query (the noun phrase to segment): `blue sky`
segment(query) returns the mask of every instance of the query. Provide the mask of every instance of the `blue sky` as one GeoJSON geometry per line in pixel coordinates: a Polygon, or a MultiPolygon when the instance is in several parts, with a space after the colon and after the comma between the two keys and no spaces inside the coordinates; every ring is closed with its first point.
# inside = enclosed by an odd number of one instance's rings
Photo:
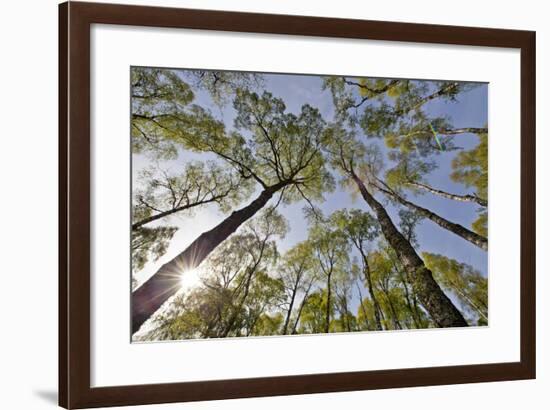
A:
{"type": "MultiPolygon", "coordinates": [[[[328,90],[322,91],[322,79],[317,76],[274,74],[265,74],[265,89],[284,100],[289,111],[298,113],[302,105],[306,103],[318,108],[326,120],[330,121],[333,115],[332,98],[328,90]]],[[[423,220],[416,229],[419,245],[416,251],[438,253],[471,265],[485,276],[487,275],[487,253],[470,243],[427,220],[423,220]]],[[[215,226],[226,217],[214,207],[204,207],[191,217],[177,216],[166,218],[159,224],[167,224],[179,227],[165,256],[155,263],[150,263],[136,276],[140,282],[146,279],[152,274],[165,262],[178,254],[201,233],[215,226]]],[[[477,87],[460,95],[457,102],[447,102],[435,100],[425,105],[424,109],[431,116],[447,116],[454,127],[481,127],[486,125],[488,116],[487,84],[482,84],[477,87]]],[[[477,205],[473,203],[463,203],[445,199],[430,194],[416,195],[409,194],[408,199],[439,214],[452,221],[470,228],[471,224],[477,217],[477,205]]],[[[307,235],[307,224],[302,210],[305,205],[304,200],[288,206],[283,206],[278,209],[287,219],[291,228],[285,238],[278,241],[279,250],[284,252],[298,242],[305,239],[307,235]]],[[[429,185],[445,191],[460,194],[473,193],[472,189],[468,189],[450,180],[451,162],[457,151],[441,153],[437,158],[438,168],[428,176],[427,180],[429,185]]],[[[353,200],[349,192],[338,187],[335,192],[325,195],[326,201],[318,205],[327,215],[338,209],[347,208],[357,208],[370,211],[366,203],[360,198],[353,200]]],[[[210,98],[205,92],[198,91],[195,102],[211,111],[226,124],[227,129],[232,129],[235,113],[230,103],[221,108],[213,104],[210,98]]],[[[212,154],[193,154],[181,151],[179,159],[162,165],[176,172],[182,163],[191,159],[213,159],[212,154]]],[[[478,137],[469,133],[452,136],[456,145],[469,150],[478,144],[478,137]]],[[[137,171],[148,164],[148,159],[141,155],[133,155],[134,181],[137,171]]],[[[397,215],[398,208],[388,204],[387,210],[397,226],[399,222],[397,215]]],[[[189,277],[183,288],[190,288],[198,281],[189,277]]],[[[379,140],[378,145],[387,153],[383,143],[379,140]]],[[[241,205],[248,204],[255,194],[241,205]]]]}

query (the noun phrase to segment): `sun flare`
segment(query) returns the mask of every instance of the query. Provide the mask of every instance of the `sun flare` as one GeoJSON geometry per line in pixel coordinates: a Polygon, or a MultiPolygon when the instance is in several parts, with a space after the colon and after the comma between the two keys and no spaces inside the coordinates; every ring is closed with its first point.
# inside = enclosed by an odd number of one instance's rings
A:
{"type": "Polygon", "coordinates": [[[194,268],[192,269],[185,270],[180,273],[180,275],[179,282],[181,287],[187,287],[192,286],[198,282],[199,278],[199,270],[198,268],[194,268]]]}

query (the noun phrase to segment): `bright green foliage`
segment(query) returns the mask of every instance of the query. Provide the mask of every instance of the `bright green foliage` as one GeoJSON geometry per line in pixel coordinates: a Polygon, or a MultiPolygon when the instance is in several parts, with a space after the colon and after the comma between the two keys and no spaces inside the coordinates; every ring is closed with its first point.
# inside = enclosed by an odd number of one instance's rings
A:
{"type": "MultiPolygon", "coordinates": [[[[311,294],[310,294],[304,307],[299,324],[299,328],[298,333],[314,334],[325,332],[326,326],[327,296],[326,290],[321,289],[311,294]]],[[[334,299],[331,299],[330,312],[330,316],[333,317],[334,313],[334,299]]]]}
{"type": "Polygon", "coordinates": [[[278,312],[273,315],[265,314],[261,314],[258,318],[251,330],[250,335],[257,336],[266,336],[277,335],[281,333],[279,333],[284,319],[282,313],[278,312]]]}
{"type": "Polygon", "coordinates": [[[161,108],[167,112],[175,112],[186,106],[192,102],[194,98],[194,94],[189,85],[181,79],[175,71],[163,69],[133,67],[131,71],[132,101],[132,112],[144,115],[157,113],[161,108]]]}
{"type": "Polygon", "coordinates": [[[346,236],[342,230],[332,228],[328,223],[320,222],[315,224],[310,228],[309,237],[318,268],[326,275],[335,273],[345,267],[349,261],[349,257],[350,247],[346,236]]]}
{"type": "Polygon", "coordinates": [[[367,243],[376,239],[380,235],[380,230],[377,221],[370,213],[357,209],[344,209],[334,212],[329,219],[329,223],[336,228],[344,232],[352,243],[359,248],[366,250],[367,243]]]}
{"type": "Polygon", "coordinates": [[[474,323],[481,325],[487,325],[488,315],[488,285],[487,278],[484,277],[471,266],[441,255],[424,252],[423,255],[426,264],[432,271],[437,281],[447,290],[455,294],[462,304],[473,316],[474,323]]]}
{"type": "Polygon", "coordinates": [[[325,220],[318,220],[313,222],[309,234],[309,239],[321,273],[323,278],[326,282],[326,287],[327,291],[326,296],[327,300],[326,305],[325,332],[329,331],[330,323],[332,315],[332,308],[335,298],[333,286],[336,280],[344,278],[347,274],[346,268],[349,266],[349,254],[350,248],[345,234],[340,229],[333,229],[325,220]]]}
{"type": "Polygon", "coordinates": [[[286,107],[283,101],[266,92],[260,95],[246,91],[237,92],[234,104],[237,114],[235,124],[238,128],[251,133],[251,138],[246,141],[240,159],[250,171],[268,186],[287,181],[290,183],[284,194],[285,203],[292,202],[306,197],[315,200],[322,200],[322,193],[334,189],[333,177],[325,166],[325,161],[321,151],[321,139],[326,125],[318,110],[305,104],[298,115],[286,112],[286,107]]]}
{"type": "MultiPolygon", "coordinates": [[[[475,195],[483,199],[487,200],[488,196],[488,135],[482,132],[479,136],[479,144],[472,150],[460,152],[455,158],[452,163],[453,172],[451,174],[451,179],[456,182],[462,183],[467,187],[475,189],[475,195]]],[[[473,230],[477,233],[487,238],[488,232],[488,212],[484,209],[480,209],[478,218],[472,225],[473,230]]]]}
{"type": "Polygon", "coordinates": [[[166,141],[174,142],[185,148],[198,152],[210,152],[215,154],[238,172],[242,178],[256,180],[263,188],[280,184],[285,185],[284,202],[292,202],[306,197],[312,200],[322,200],[322,193],[334,189],[334,183],[330,172],[326,169],[324,158],[321,152],[321,139],[325,124],[318,110],[306,104],[298,115],[287,113],[283,101],[266,92],[261,95],[245,90],[238,89],[233,103],[237,113],[234,125],[244,133],[227,132],[222,122],[215,119],[212,114],[197,106],[189,108],[181,107],[183,111],[147,120],[166,141]]]}
{"type": "Polygon", "coordinates": [[[173,158],[177,156],[177,145],[172,144],[176,138],[191,142],[195,136],[207,137],[223,133],[223,124],[215,119],[210,112],[193,103],[195,96],[189,84],[193,84],[193,88],[206,90],[216,104],[223,105],[238,90],[260,85],[262,81],[261,76],[254,74],[211,71],[188,71],[185,77],[179,72],[165,69],[143,68],[134,67],[131,71],[132,93],[132,136],[133,152],[152,152],[165,158],[173,158]]]}
{"type": "Polygon", "coordinates": [[[488,178],[488,138],[487,134],[479,134],[479,144],[472,150],[460,152],[452,162],[453,171],[450,177],[455,181],[463,184],[467,187],[473,187],[476,191],[476,195],[487,200],[488,178]]]}
{"type": "Polygon", "coordinates": [[[349,88],[342,77],[332,76],[323,78],[323,90],[329,90],[333,98],[333,104],[337,118],[344,119],[349,116],[348,111],[355,103],[355,97],[349,88]]]}
{"type": "Polygon", "coordinates": [[[358,330],[367,331],[376,330],[375,322],[374,305],[370,298],[364,298],[360,300],[360,302],[357,311],[356,319],[358,330]]]}
{"type": "Polygon", "coordinates": [[[404,295],[402,291],[399,287],[398,279],[391,260],[382,253],[377,251],[372,253],[369,258],[371,267],[373,274],[373,281],[376,285],[377,298],[380,302],[384,315],[384,328],[389,329],[403,329],[402,323],[403,317],[404,305],[403,301],[404,295]]]}
{"type": "Polygon", "coordinates": [[[177,115],[191,124],[190,111],[192,107],[191,103],[194,98],[194,94],[188,84],[180,79],[176,72],[170,70],[150,68],[141,68],[135,67],[131,69],[132,121],[131,126],[132,144],[132,151],[136,153],[145,151],[152,152],[164,158],[174,158],[178,155],[175,146],[164,138],[168,130],[163,125],[177,115]]]}
{"type": "Polygon", "coordinates": [[[485,237],[489,236],[488,235],[488,212],[486,211],[482,211],[481,213],[480,211],[478,218],[472,224],[472,229],[477,233],[485,237]]]}
{"type": "Polygon", "coordinates": [[[330,333],[342,333],[349,332],[358,331],[357,318],[349,311],[344,311],[346,312],[341,312],[338,318],[332,320],[330,324],[330,333]]]}
{"type": "Polygon", "coordinates": [[[258,271],[255,275],[250,287],[249,293],[243,303],[233,326],[235,330],[234,336],[265,335],[271,335],[276,333],[280,333],[280,327],[273,327],[274,324],[280,324],[282,315],[278,312],[272,319],[271,328],[266,321],[260,322],[261,327],[257,327],[259,320],[263,315],[265,319],[265,312],[274,309],[282,303],[284,296],[283,282],[279,279],[270,277],[265,271],[258,271]]]}

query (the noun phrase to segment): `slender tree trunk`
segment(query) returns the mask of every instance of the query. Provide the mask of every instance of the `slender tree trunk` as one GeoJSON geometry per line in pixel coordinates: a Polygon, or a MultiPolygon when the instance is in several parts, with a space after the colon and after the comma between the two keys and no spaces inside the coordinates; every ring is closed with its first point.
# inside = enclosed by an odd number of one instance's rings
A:
{"type": "Polygon", "coordinates": [[[388,190],[382,189],[382,191],[403,205],[408,207],[416,211],[420,214],[434,222],[443,228],[459,236],[486,251],[488,250],[488,242],[486,238],[470,230],[459,224],[452,222],[429,210],[404,199],[400,195],[388,190]]]}
{"type": "MultiPolygon", "coordinates": [[[[405,278],[407,276],[397,264],[394,259],[390,257],[391,261],[395,271],[399,277],[400,281],[403,286],[405,294],[405,299],[407,307],[409,310],[413,319],[414,324],[416,328],[421,328],[420,324],[421,322],[418,313],[417,307],[413,305],[414,296],[412,299],[411,297],[411,293],[409,290],[409,283],[408,285],[409,280],[405,278]]],[[[411,238],[410,234],[406,239],[410,242],[411,238]]]]}
{"type": "Polygon", "coordinates": [[[132,224],[132,230],[135,230],[144,225],[157,220],[176,213],[202,205],[213,202],[220,198],[214,198],[207,200],[201,201],[188,205],[178,207],[162,212],[156,214],[149,217],[143,219],[132,224]]]}
{"type": "Polygon", "coordinates": [[[411,296],[406,282],[404,276],[401,272],[398,272],[399,277],[402,284],[404,288],[405,296],[406,303],[409,310],[413,319],[414,324],[416,328],[420,328],[420,321],[417,315],[418,312],[414,309],[413,304],[411,300],[411,296]]]}
{"type": "Polygon", "coordinates": [[[374,287],[372,282],[372,278],[371,274],[370,267],[367,256],[364,252],[363,249],[359,249],[363,260],[365,278],[367,283],[369,294],[373,302],[375,319],[377,330],[383,330],[381,318],[381,308],[374,291],[374,287]]]}
{"type": "Polygon", "coordinates": [[[290,334],[296,334],[297,332],[297,327],[300,320],[301,314],[309,296],[309,293],[313,285],[314,280],[312,280],[309,284],[307,289],[306,290],[303,298],[300,304],[297,314],[296,319],[293,326],[292,333],[290,334]]]}
{"type": "Polygon", "coordinates": [[[345,325],[348,332],[351,332],[351,324],[349,318],[349,314],[347,298],[346,294],[344,292],[344,294],[342,297],[342,307],[344,312],[345,320],[345,325]]]}
{"type": "Polygon", "coordinates": [[[286,183],[280,183],[263,190],[259,196],[248,205],[234,212],[214,228],[202,234],[182,252],[170,261],[165,264],[149,279],[132,293],[132,333],[137,332],[143,323],[148,319],[171,297],[180,289],[180,283],[181,275],[199,265],[215,248],[232,234],[244,223],[261,210],[278,190],[284,187],[286,183]]]}
{"type": "Polygon", "coordinates": [[[475,195],[459,195],[450,193],[440,190],[434,188],[424,184],[416,182],[408,182],[408,185],[414,186],[414,187],[422,189],[436,195],[449,199],[457,201],[466,202],[474,202],[484,207],[487,207],[488,203],[487,201],[475,195]]]}
{"type": "Polygon", "coordinates": [[[358,285],[356,281],[356,285],[358,292],[360,302],[360,306],[365,319],[364,318],[365,322],[367,329],[368,330],[372,329],[371,328],[370,322],[368,318],[368,315],[363,302],[363,297],[359,284],[358,285]]]}
{"type": "Polygon", "coordinates": [[[380,288],[384,294],[387,300],[387,303],[389,307],[390,315],[391,315],[394,329],[402,330],[402,326],[399,320],[399,316],[396,309],[392,299],[389,291],[388,284],[389,279],[386,279],[380,283],[380,288]]]}
{"type": "Polygon", "coordinates": [[[286,316],[283,328],[283,335],[287,334],[288,327],[294,305],[296,295],[299,281],[296,281],[295,285],[292,292],[291,299],[289,304],[289,308],[286,316]]]}
{"type": "Polygon", "coordinates": [[[329,333],[330,329],[330,316],[331,304],[330,306],[331,298],[331,285],[332,267],[331,270],[328,275],[327,284],[327,299],[326,316],[325,333],[329,333]]]}
{"type": "Polygon", "coordinates": [[[484,127],[463,127],[465,128],[445,129],[441,129],[436,131],[440,134],[447,135],[451,135],[467,133],[476,134],[486,133],[488,132],[488,128],[484,127]]]}
{"type": "Polygon", "coordinates": [[[380,224],[383,233],[386,239],[395,251],[404,268],[408,271],[412,281],[412,285],[421,302],[438,327],[464,327],[468,326],[467,322],[459,311],[441,289],[433,277],[432,273],[425,265],[412,246],[403,236],[395,226],[383,206],[369,193],[361,179],[351,170],[350,174],[360,191],[364,199],[375,213],[380,224]]]}

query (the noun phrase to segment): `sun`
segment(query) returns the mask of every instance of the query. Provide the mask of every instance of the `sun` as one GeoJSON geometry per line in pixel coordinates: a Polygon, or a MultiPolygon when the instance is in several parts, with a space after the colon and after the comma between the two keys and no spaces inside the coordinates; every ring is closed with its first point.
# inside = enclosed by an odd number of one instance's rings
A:
{"type": "Polygon", "coordinates": [[[184,287],[186,288],[194,286],[199,280],[199,269],[197,268],[192,268],[194,269],[190,269],[182,271],[179,276],[179,281],[180,287],[184,287]]]}

